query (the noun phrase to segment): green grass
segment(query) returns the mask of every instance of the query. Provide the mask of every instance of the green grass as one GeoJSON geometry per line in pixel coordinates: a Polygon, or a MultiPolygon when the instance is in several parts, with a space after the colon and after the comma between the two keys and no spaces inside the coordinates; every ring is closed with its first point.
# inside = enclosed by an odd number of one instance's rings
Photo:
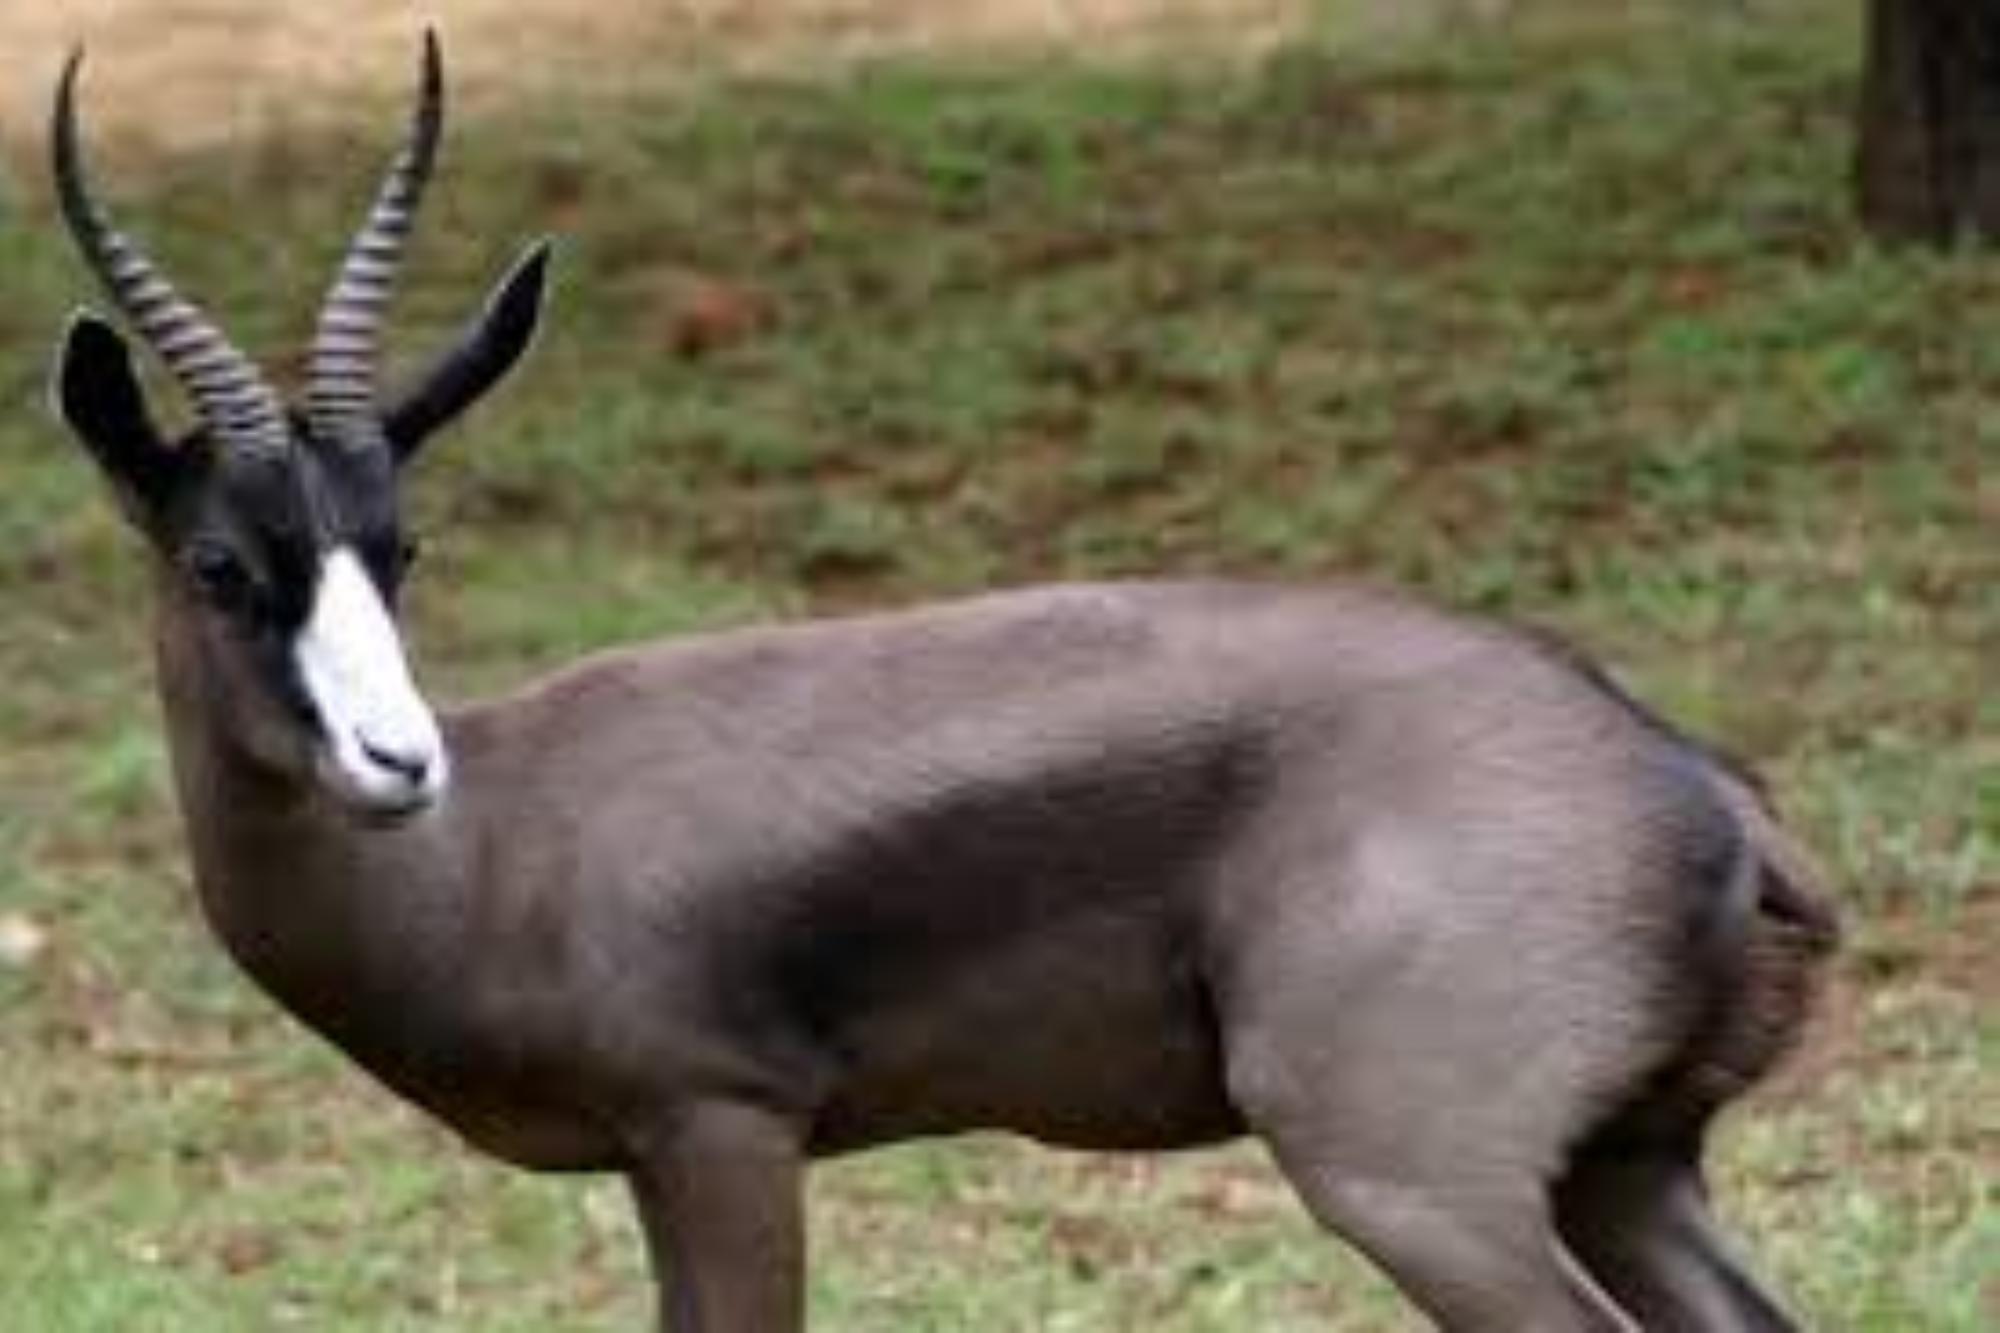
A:
{"type": "MultiPolygon", "coordinates": [[[[1726,1144],[1721,1187],[1756,1248],[1824,1328],[1902,1332],[1992,1327],[2000,1048],[1989,957],[2000,942],[2000,646],[2000,269],[1990,257],[1879,253],[1853,232],[1842,200],[1855,37],[1833,8],[1727,22],[1622,5],[1591,19],[1389,57],[1339,56],[1307,41],[1246,72],[883,67],[832,84],[771,84],[531,112],[459,129],[401,320],[411,351],[455,320],[516,239],[550,228],[564,237],[555,321],[526,375],[420,469],[428,552],[412,609],[429,679],[445,695],[497,686],[589,646],[699,625],[1075,574],[1156,570],[1364,574],[1564,628],[1680,719],[1757,759],[1838,873],[1858,926],[1818,1047],[1726,1144]]],[[[36,190],[10,189],[0,240],[0,904],[51,933],[36,964],[0,970],[0,1318],[10,1331],[630,1327],[645,1308],[636,1241],[615,1188],[518,1178],[477,1161],[366,1086],[235,978],[188,906],[149,699],[143,570],[81,459],[39,415],[40,371],[62,314],[85,290],[36,190]]],[[[1066,1157],[987,1140],[885,1153],[824,1172],[816,1189],[815,1313],[832,1329],[1381,1329],[1402,1319],[1381,1285],[1311,1232],[1254,1152],[1150,1162],[1066,1157]]],[[[252,347],[293,346],[381,149],[363,140],[261,145],[107,172],[139,227],[252,347]]]]}

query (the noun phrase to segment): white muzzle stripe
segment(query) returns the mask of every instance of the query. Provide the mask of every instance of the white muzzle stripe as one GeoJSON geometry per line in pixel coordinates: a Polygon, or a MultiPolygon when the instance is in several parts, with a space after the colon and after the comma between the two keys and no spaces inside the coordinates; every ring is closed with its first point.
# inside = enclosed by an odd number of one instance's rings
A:
{"type": "Polygon", "coordinates": [[[435,716],[414,686],[396,626],[365,567],[350,547],[332,550],[323,561],[311,612],[295,643],[295,657],[301,680],[323,727],[323,769],[337,793],[355,805],[374,811],[406,812],[433,803],[445,788],[448,762],[435,716]]]}

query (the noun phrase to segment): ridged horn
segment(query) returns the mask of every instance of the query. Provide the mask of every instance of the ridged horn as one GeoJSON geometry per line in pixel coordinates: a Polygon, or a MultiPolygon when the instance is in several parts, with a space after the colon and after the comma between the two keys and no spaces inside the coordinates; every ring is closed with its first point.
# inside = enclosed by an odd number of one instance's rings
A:
{"type": "Polygon", "coordinates": [[[281,457],[290,439],[282,402],[255,366],[201,309],[179,294],[137,244],[114,225],[107,210],[96,200],[85,171],[77,126],[76,93],[83,57],[81,47],[71,54],[59,82],[52,136],[52,154],[60,208],[78,248],[115,303],[187,393],[218,444],[241,456],[281,457]]]}
{"type": "Polygon", "coordinates": [[[425,31],[419,94],[406,142],[393,160],[368,216],[354,238],[321,312],[307,367],[305,408],[315,439],[342,450],[384,447],[376,390],[380,332],[404,248],[413,226],[435,159],[444,113],[442,62],[435,31],[425,31]]]}

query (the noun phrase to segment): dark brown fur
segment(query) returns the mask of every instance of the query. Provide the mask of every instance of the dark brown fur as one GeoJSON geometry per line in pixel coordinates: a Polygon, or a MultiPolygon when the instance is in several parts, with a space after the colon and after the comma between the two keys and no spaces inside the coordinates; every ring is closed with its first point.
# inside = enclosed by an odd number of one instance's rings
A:
{"type": "Polygon", "coordinates": [[[1124,585],[1009,594],[922,611],[761,630],[607,655],[446,721],[460,782],[448,807],[399,830],[361,828],[236,743],[227,643],[169,595],[161,672],[202,897],[232,953],[290,1009],[480,1146],[528,1166],[628,1172],[673,1285],[664,1315],[683,1329],[790,1330],[800,1317],[797,1173],[807,1157],[966,1128],[1006,1128],[1072,1147],[1165,1149],[1257,1132],[1319,1217],[1369,1253],[1444,1327],[1615,1328],[1620,1290],[1662,1327],[1771,1328],[1769,1300],[1718,1258],[1682,1273],[1655,1253],[1724,1253],[1706,1227],[1674,1226],[1677,1248],[1619,1239],[1670,1229],[1601,1199],[1639,1197],[1601,1182],[1645,1167],[1657,1197],[1684,1202],[1709,1116],[1761,1074],[1798,1029],[1830,924],[1802,855],[1733,770],[1531,640],[1371,592],[1225,585],[1124,585]],[[1548,1262],[1559,1232],[1600,1282],[1548,1262]]]}

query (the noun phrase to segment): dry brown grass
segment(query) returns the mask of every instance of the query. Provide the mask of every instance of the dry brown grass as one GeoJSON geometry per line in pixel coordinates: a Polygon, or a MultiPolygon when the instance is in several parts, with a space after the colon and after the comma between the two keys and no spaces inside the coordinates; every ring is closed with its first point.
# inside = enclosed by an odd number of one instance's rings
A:
{"type": "Polygon", "coordinates": [[[66,49],[84,40],[92,51],[93,122],[113,136],[179,146],[227,136],[247,126],[312,121],[399,86],[407,74],[416,29],[428,19],[445,31],[458,86],[474,101],[587,82],[593,86],[772,67],[825,66],[877,54],[931,48],[1051,47],[1115,52],[1185,42],[1261,43],[1310,8],[1309,0],[430,0],[422,6],[297,0],[10,0],[0,13],[0,130],[18,143],[42,121],[49,87],[66,49]]]}

